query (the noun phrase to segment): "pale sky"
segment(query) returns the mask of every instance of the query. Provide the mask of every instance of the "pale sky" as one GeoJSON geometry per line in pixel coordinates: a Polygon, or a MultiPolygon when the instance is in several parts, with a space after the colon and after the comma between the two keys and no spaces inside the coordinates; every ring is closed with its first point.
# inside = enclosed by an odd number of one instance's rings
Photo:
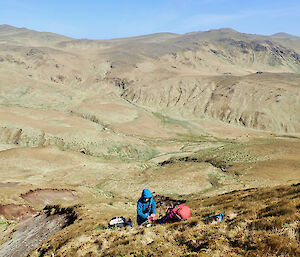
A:
{"type": "Polygon", "coordinates": [[[0,0],[0,24],[7,24],[19,27],[24,27],[35,30],[52,32],[76,38],[102,39],[134,36],[162,32],[184,33],[229,27],[241,32],[268,35],[279,32],[284,32],[300,36],[300,0],[225,0],[97,0],[21,0],[0,0]]]}

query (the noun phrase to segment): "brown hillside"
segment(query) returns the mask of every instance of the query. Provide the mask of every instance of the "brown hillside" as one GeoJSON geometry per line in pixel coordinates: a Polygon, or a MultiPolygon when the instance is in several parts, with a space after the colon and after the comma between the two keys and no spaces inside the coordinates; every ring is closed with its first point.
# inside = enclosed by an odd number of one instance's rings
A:
{"type": "Polygon", "coordinates": [[[107,229],[104,224],[97,224],[97,220],[83,216],[79,222],[58,233],[56,237],[52,237],[39,248],[34,251],[30,256],[50,256],[54,252],[59,255],[71,255],[86,256],[84,253],[90,256],[116,256],[120,255],[147,256],[255,256],[299,256],[299,209],[300,199],[299,184],[282,187],[243,190],[209,198],[191,200],[187,203],[192,207],[193,217],[190,221],[165,225],[159,225],[149,228],[140,228],[113,230],[107,229]],[[203,219],[210,215],[217,214],[222,211],[226,216],[224,221],[212,221],[207,223],[203,219]]]}
{"type": "MultiPolygon", "coordinates": [[[[299,133],[299,118],[297,114],[299,107],[299,78],[296,74],[300,72],[299,40],[295,39],[291,45],[290,39],[244,34],[228,29],[191,33],[183,35],[171,34],[157,34],[132,38],[97,41],[93,40],[77,40],[50,33],[44,33],[2,25],[0,29],[0,49],[1,105],[5,107],[16,103],[20,106],[42,109],[53,109],[67,115],[75,109],[82,115],[95,118],[102,124],[111,123],[104,117],[97,117],[97,104],[83,107],[85,101],[89,101],[90,95],[108,98],[105,103],[119,106],[123,100],[121,96],[143,107],[148,107],[153,111],[158,111],[177,119],[190,120],[212,119],[256,129],[282,133],[299,133]],[[115,97],[104,96],[107,87],[115,97]],[[250,75],[257,72],[264,74],[250,75]]],[[[125,120],[119,115],[121,123],[125,120]]],[[[124,119],[129,121],[131,117],[124,119]]]]}
{"type": "Polygon", "coordinates": [[[245,34],[229,29],[223,29],[183,34],[162,33],[122,39],[102,40],[74,39],[48,32],[40,32],[1,24],[0,29],[0,256],[85,256],[186,256],[299,256],[300,102],[300,38],[280,33],[270,36],[245,34]],[[136,202],[145,187],[160,196],[187,201],[193,212],[192,219],[185,222],[149,228],[136,227],[136,202]],[[114,216],[131,217],[135,222],[132,230],[106,230],[107,222],[114,216]],[[204,224],[203,217],[220,212],[226,213],[226,221],[204,224]]]}

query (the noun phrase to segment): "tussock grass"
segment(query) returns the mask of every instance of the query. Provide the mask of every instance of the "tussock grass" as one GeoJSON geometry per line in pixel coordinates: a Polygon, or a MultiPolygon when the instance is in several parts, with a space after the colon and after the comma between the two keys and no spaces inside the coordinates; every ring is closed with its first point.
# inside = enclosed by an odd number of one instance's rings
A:
{"type": "Polygon", "coordinates": [[[148,228],[140,227],[128,228],[111,230],[106,228],[105,224],[97,224],[95,220],[82,218],[80,223],[69,226],[67,231],[61,233],[37,250],[33,256],[42,253],[46,256],[52,251],[58,256],[63,255],[69,256],[73,253],[82,253],[77,256],[300,256],[300,225],[299,221],[300,191],[300,184],[294,185],[269,188],[251,189],[236,191],[222,195],[202,199],[190,198],[188,204],[192,210],[192,218],[187,221],[170,224],[160,225],[148,228]],[[204,223],[203,218],[209,215],[216,214],[220,211],[226,215],[225,222],[215,221],[204,223]],[[88,240],[82,240],[84,236],[88,240]]]}

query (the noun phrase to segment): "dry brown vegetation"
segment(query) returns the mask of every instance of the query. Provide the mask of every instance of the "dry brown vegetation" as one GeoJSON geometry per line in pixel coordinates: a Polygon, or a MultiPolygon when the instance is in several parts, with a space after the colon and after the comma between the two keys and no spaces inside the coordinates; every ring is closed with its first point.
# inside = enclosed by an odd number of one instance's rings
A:
{"type": "Polygon", "coordinates": [[[162,225],[146,228],[108,229],[105,224],[97,224],[97,220],[81,216],[80,221],[68,227],[66,231],[59,232],[56,237],[51,238],[32,254],[32,256],[51,256],[52,251],[58,255],[67,256],[73,255],[78,256],[198,256],[298,256],[300,252],[300,226],[299,222],[300,214],[300,184],[268,188],[256,188],[232,192],[208,198],[198,199],[190,198],[187,203],[192,209],[193,218],[188,221],[162,225]],[[218,221],[206,222],[202,220],[209,215],[218,214],[220,211],[225,214],[225,222],[218,221]]]}

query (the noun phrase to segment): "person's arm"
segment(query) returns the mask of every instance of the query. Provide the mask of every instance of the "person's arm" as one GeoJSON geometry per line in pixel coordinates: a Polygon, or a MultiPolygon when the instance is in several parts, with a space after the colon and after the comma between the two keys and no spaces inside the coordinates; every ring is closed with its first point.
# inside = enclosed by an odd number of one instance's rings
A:
{"type": "Polygon", "coordinates": [[[153,198],[151,198],[152,204],[151,202],[152,206],[152,213],[155,214],[156,214],[156,203],[153,198]]]}
{"type": "Polygon", "coordinates": [[[137,204],[137,216],[141,217],[143,219],[147,219],[148,217],[148,215],[144,214],[142,208],[142,204],[143,203],[139,202],[137,204]]]}

